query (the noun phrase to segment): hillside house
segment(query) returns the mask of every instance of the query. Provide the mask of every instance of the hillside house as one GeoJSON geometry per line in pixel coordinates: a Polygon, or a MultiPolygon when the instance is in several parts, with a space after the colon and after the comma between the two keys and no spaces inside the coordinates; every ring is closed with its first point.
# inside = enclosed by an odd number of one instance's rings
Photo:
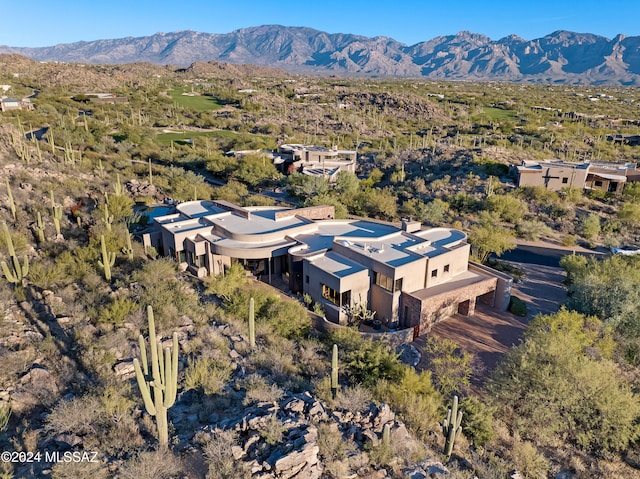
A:
{"type": "Polygon", "coordinates": [[[222,273],[234,262],[241,262],[250,273],[268,283],[278,284],[294,293],[309,294],[314,301],[322,305],[329,321],[342,324],[348,322],[346,307],[366,304],[389,328],[413,328],[415,334],[424,334],[437,322],[457,312],[466,315],[473,315],[477,299],[504,310],[508,306],[512,281],[510,277],[486,267],[469,262],[469,246],[464,232],[447,228],[422,229],[418,222],[404,222],[402,228],[367,220],[335,220],[333,207],[327,206],[293,209],[274,207],[241,207],[222,201],[194,201],[178,204],[176,213],[155,218],[150,232],[143,235],[144,246],[154,246],[160,254],[174,258],[181,266],[199,277],[222,273]]]}
{"type": "Polygon", "coordinates": [[[5,97],[0,99],[0,109],[2,112],[16,110],[24,110],[28,111],[33,110],[34,106],[30,99],[26,98],[20,99],[5,97]]]}
{"type": "Polygon", "coordinates": [[[340,150],[336,148],[330,149],[318,146],[294,144],[286,144],[280,146],[274,158],[274,164],[279,171],[285,174],[289,174],[295,171],[308,175],[325,177],[329,182],[335,182],[337,173],[341,171],[347,171],[355,173],[356,168],[357,152],[353,150],[340,150]]]}
{"type": "Polygon", "coordinates": [[[541,186],[554,191],[559,191],[565,188],[574,188],[605,191],[617,195],[621,194],[627,181],[636,181],[640,176],[640,172],[634,164],[595,163],[591,162],[575,163],[558,160],[548,160],[541,162],[524,160],[517,168],[518,178],[518,186],[522,187],[529,186],[541,186]]]}

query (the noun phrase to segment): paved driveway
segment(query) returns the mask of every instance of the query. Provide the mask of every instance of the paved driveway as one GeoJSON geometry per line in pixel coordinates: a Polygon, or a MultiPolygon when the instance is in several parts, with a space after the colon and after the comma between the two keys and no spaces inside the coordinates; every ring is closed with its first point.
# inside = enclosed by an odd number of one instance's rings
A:
{"type": "MultiPolygon", "coordinates": [[[[521,282],[513,285],[512,293],[527,303],[528,313],[526,317],[518,317],[507,311],[496,311],[478,302],[475,315],[471,317],[456,315],[437,324],[429,334],[453,340],[464,350],[474,354],[478,363],[478,370],[473,379],[474,386],[481,385],[487,377],[488,373],[495,368],[503,354],[512,346],[519,343],[529,321],[538,314],[550,314],[556,312],[567,296],[564,284],[565,272],[562,268],[526,263],[512,263],[526,273],[521,282]]],[[[425,345],[425,338],[418,338],[413,344],[420,349],[425,345]]],[[[417,367],[419,369],[427,366],[424,358],[417,367]]]]}

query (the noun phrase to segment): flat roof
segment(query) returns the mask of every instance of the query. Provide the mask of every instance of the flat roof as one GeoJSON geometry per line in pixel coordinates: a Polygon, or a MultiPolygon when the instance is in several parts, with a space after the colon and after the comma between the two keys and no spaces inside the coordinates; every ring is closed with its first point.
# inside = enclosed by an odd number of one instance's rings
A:
{"type": "Polygon", "coordinates": [[[330,251],[322,255],[312,259],[309,259],[309,263],[324,271],[329,273],[336,277],[341,278],[349,276],[363,271],[367,271],[368,268],[352,260],[332,251],[330,251]]]}
{"type": "Polygon", "coordinates": [[[402,235],[403,232],[399,232],[391,237],[385,237],[374,239],[370,241],[359,239],[355,240],[343,239],[336,239],[337,242],[353,251],[379,262],[394,267],[401,266],[416,261],[422,260],[423,256],[413,252],[407,248],[407,242],[411,241],[408,236],[402,235]]]}
{"type": "Polygon", "coordinates": [[[184,215],[192,218],[206,216],[214,214],[220,214],[226,211],[218,207],[213,203],[209,201],[188,201],[190,202],[181,203],[176,206],[177,210],[184,215]]]}

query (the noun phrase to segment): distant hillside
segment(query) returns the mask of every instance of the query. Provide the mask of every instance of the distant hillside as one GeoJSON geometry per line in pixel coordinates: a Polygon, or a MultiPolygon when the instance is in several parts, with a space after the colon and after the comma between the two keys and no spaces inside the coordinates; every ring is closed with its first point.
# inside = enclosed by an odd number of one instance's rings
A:
{"type": "Polygon", "coordinates": [[[640,85],[640,37],[617,36],[611,40],[598,35],[558,31],[541,38],[529,41],[513,35],[494,41],[483,35],[464,31],[455,35],[443,36],[409,46],[387,37],[367,37],[349,34],[331,34],[304,27],[287,27],[270,25],[242,29],[226,34],[213,34],[188,31],[155,34],[151,36],[81,42],[38,48],[16,48],[0,45],[0,53],[19,53],[35,60],[113,64],[145,62],[186,66],[196,62],[221,62],[275,67],[292,72],[304,73],[393,77],[423,77],[437,79],[526,81],[567,83],[640,85]]]}

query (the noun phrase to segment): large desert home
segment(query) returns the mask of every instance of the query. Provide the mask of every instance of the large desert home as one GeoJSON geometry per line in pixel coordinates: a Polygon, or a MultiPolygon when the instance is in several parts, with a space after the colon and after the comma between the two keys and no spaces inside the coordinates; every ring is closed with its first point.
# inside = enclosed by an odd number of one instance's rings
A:
{"type": "Polygon", "coordinates": [[[517,166],[518,180],[518,186],[522,187],[529,186],[542,186],[554,191],[559,191],[565,188],[573,188],[599,190],[618,195],[622,193],[626,181],[636,181],[640,179],[640,173],[635,164],[626,163],[622,164],[594,162],[575,163],[558,160],[546,160],[541,162],[524,160],[521,165],[517,166]]]}
{"type": "Polygon", "coordinates": [[[339,172],[344,171],[355,173],[356,168],[357,152],[354,150],[342,150],[335,147],[331,149],[319,146],[312,145],[290,144],[284,144],[279,147],[273,158],[274,164],[278,170],[283,173],[287,174],[297,171],[303,174],[313,176],[321,176],[325,178],[330,182],[334,182],[339,172]]]}
{"type": "Polygon", "coordinates": [[[328,321],[344,324],[350,307],[364,305],[374,312],[387,328],[402,329],[412,328],[415,335],[424,334],[438,321],[456,313],[473,315],[478,300],[503,310],[508,307],[512,278],[482,265],[469,262],[470,245],[464,232],[448,228],[421,229],[419,222],[404,221],[401,227],[360,219],[336,220],[331,205],[294,209],[275,207],[241,207],[222,201],[192,201],[177,205],[175,213],[154,218],[151,229],[142,235],[144,246],[154,246],[160,254],[174,258],[185,269],[200,277],[223,273],[234,261],[243,264],[249,273],[268,283],[275,284],[294,293],[309,294],[313,300],[322,304],[328,321]]]}

